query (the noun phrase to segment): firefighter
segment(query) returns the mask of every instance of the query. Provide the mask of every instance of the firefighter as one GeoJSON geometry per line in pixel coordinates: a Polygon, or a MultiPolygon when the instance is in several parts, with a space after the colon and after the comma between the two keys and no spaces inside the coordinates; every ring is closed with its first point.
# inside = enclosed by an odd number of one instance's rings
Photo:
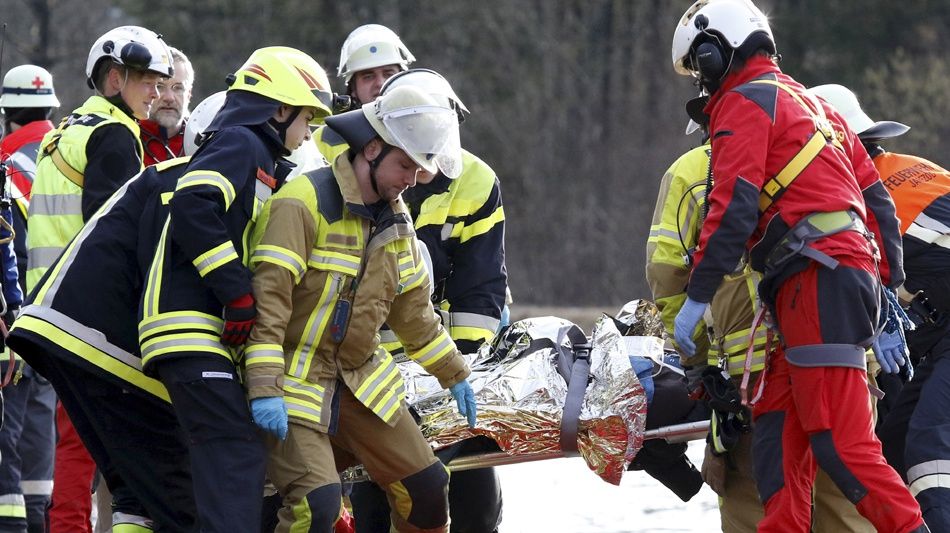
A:
{"type": "Polygon", "coordinates": [[[379,346],[378,330],[386,321],[402,340],[408,356],[434,375],[456,400],[461,415],[474,427],[476,417],[474,395],[466,379],[470,371],[429,302],[429,278],[408,212],[399,194],[414,183],[419,170],[455,177],[462,171],[456,111],[413,87],[400,87],[360,109],[326,119],[327,124],[351,146],[329,166],[293,180],[266,204],[252,239],[253,285],[260,313],[244,353],[251,409],[256,423],[268,433],[268,476],[285,500],[277,531],[330,531],[341,513],[341,488],[334,459],[342,466],[355,457],[386,491],[392,505],[392,524],[397,532],[448,531],[448,472],[432,452],[404,403],[404,384],[391,354],[379,346]]]}
{"type": "MultiPolygon", "coordinates": [[[[84,227],[31,298],[10,336],[10,344],[52,381],[84,444],[90,450],[109,489],[113,492],[113,531],[197,531],[197,522],[186,447],[163,384],[142,374],[135,318],[143,282],[167,213],[167,201],[189,162],[184,157],[150,167],[121,188],[84,227]]],[[[198,105],[187,127],[191,138],[208,126],[225,99],[222,91],[198,105]]],[[[194,143],[185,143],[185,153],[192,154],[197,149],[194,143]]]]}
{"type": "MultiPolygon", "coordinates": [[[[160,79],[172,75],[172,66],[168,49],[160,36],[147,29],[135,26],[122,26],[109,31],[97,39],[88,53],[86,65],[87,85],[96,92],[82,105],[62,120],[57,128],[47,133],[41,142],[29,208],[30,230],[27,235],[28,262],[26,288],[32,290],[69,241],[113,192],[142,169],[142,151],[137,120],[147,118],[152,103],[158,95],[156,87],[160,79]]],[[[83,448],[65,413],[57,407],[57,445],[53,505],[50,515],[51,526],[53,530],[91,531],[89,490],[94,474],[94,463],[83,448]]]]}
{"type": "Polygon", "coordinates": [[[147,166],[183,155],[183,140],[185,125],[188,117],[194,79],[194,70],[192,64],[185,54],[176,48],[169,46],[174,68],[174,75],[158,84],[159,97],[152,106],[148,120],[140,121],[141,136],[144,158],[143,163],[147,166]]]}
{"type": "Polygon", "coordinates": [[[714,182],[683,305],[673,322],[675,338],[685,354],[694,354],[693,332],[721,282],[748,250],[751,267],[764,275],[757,292],[770,311],[782,343],[771,352],[752,398],[754,422],[753,461],[758,491],[766,509],[759,531],[809,531],[811,490],[818,463],[852,503],[879,531],[926,531],[918,505],[892,468],[884,462],[879,441],[874,436],[867,382],[865,351],[875,341],[882,283],[894,289],[903,279],[899,230],[893,204],[864,149],[834,110],[806,94],[802,86],[780,71],[774,60],[777,48],[765,16],[748,0],[700,0],[687,11],[676,26],[671,51],[676,72],[694,76],[711,97],[703,112],[709,114],[714,182]]]}
{"type": "MultiPolygon", "coordinates": [[[[349,34],[342,47],[336,75],[343,80],[349,101],[344,110],[374,101],[380,93],[383,85],[388,78],[399,72],[407,70],[415,58],[396,33],[384,26],[376,24],[366,24],[355,29],[349,34]]],[[[327,128],[319,128],[314,135],[314,141],[328,163],[332,163],[339,154],[346,151],[348,147],[343,139],[327,128]]]]}
{"type": "MultiPolygon", "coordinates": [[[[0,525],[4,530],[15,531],[44,532],[52,489],[55,430],[54,424],[55,394],[47,380],[33,371],[28,365],[17,368],[21,375],[18,381],[4,390],[4,420],[0,432],[0,498],[10,499],[0,509],[0,525]]],[[[0,143],[0,159],[6,166],[6,190],[12,205],[12,223],[17,266],[16,277],[4,279],[4,288],[17,281],[21,290],[25,292],[26,262],[26,219],[32,183],[35,173],[35,162],[41,138],[54,127],[49,119],[53,109],[60,106],[49,71],[35,65],[20,65],[9,70],[4,77],[0,98],[4,129],[7,133],[0,143]]],[[[16,311],[13,298],[5,294],[8,310],[5,322],[9,326],[16,311]]],[[[8,362],[5,357],[0,364],[0,375],[6,375],[8,362]]]]}
{"type": "Polygon", "coordinates": [[[281,185],[290,167],[275,162],[310,139],[310,124],[320,124],[329,113],[332,97],[324,70],[308,55],[288,47],[269,47],[256,50],[231,78],[225,104],[205,133],[210,136],[191,159],[169,202],[169,215],[145,280],[139,326],[143,371],[166,385],[176,416],[188,439],[197,508],[202,526],[221,531],[240,531],[260,522],[265,452],[251,417],[235,364],[239,361],[235,348],[243,345],[257,316],[247,260],[247,240],[265,200],[281,185]]]}
{"type": "MultiPolygon", "coordinates": [[[[406,190],[402,195],[412,217],[418,238],[432,258],[433,302],[439,310],[443,324],[462,353],[475,353],[480,345],[491,340],[498,329],[507,294],[507,277],[504,248],[504,215],[499,180],[488,165],[468,151],[462,150],[462,173],[453,180],[442,174],[419,173],[416,185],[406,190]]],[[[453,473],[450,485],[451,528],[458,532],[491,532],[498,528],[503,513],[500,482],[493,467],[453,473]]],[[[411,69],[388,78],[382,89],[382,94],[399,86],[414,86],[456,110],[461,125],[469,111],[444,77],[429,69],[411,69]]],[[[361,483],[354,486],[351,496],[357,528],[361,532],[388,531],[390,513],[384,492],[372,483],[361,483]]],[[[392,330],[387,327],[380,331],[382,346],[399,358],[405,353],[392,330]]]]}
{"type": "Polygon", "coordinates": [[[905,268],[907,277],[900,293],[916,328],[907,337],[910,358],[916,366],[912,380],[900,391],[894,408],[885,420],[880,432],[886,458],[904,478],[921,506],[926,523],[935,531],[950,531],[950,488],[936,481],[950,473],[946,465],[950,459],[950,449],[944,436],[950,434],[950,406],[946,394],[950,377],[950,361],[944,358],[950,349],[950,318],[948,314],[950,298],[950,253],[947,242],[950,231],[950,173],[933,162],[918,157],[884,151],[879,142],[907,133],[910,127],[894,121],[874,121],[863,111],[855,94],[846,87],[832,84],[811,88],[813,93],[823,98],[840,112],[864,145],[895,203],[902,235],[905,268]]]}

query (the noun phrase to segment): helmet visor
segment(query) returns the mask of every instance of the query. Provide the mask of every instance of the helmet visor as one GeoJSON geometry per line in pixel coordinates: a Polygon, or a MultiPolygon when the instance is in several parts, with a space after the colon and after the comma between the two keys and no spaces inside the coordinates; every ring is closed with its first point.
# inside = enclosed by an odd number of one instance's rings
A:
{"type": "Polygon", "coordinates": [[[438,106],[428,105],[421,105],[391,111],[384,114],[381,118],[395,145],[405,151],[416,163],[429,172],[434,173],[438,170],[453,180],[461,174],[461,151],[457,115],[453,110],[438,106]]]}

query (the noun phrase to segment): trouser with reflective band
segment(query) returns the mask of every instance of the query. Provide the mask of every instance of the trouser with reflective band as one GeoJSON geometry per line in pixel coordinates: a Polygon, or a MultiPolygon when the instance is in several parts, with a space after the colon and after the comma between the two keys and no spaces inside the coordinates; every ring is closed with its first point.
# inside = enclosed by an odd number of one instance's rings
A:
{"type": "MultiPolygon", "coordinates": [[[[449,503],[451,522],[450,533],[489,533],[497,530],[502,518],[502,498],[500,482],[494,468],[483,468],[452,473],[449,485],[449,503]]],[[[391,525],[389,504],[386,493],[377,484],[368,481],[354,484],[350,499],[353,509],[357,533],[388,533],[391,525]]]]}
{"type": "MultiPolygon", "coordinates": [[[[340,514],[340,484],[338,471],[361,461],[371,477],[386,490],[392,512],[390,518],[395,531],[421,533],[448,532],[448,472],[437,459],[408,412],[401,413],[395,426],[390,426],[357,400],[341,382],[334,398],[336,421],[332,426],[338,431],[332,437],[291,421],[287,440],[281,441],[270,435],[266,437],[269,449],[268,476],[284,497],[284,505],[278,514],[280,522],[276,532],[303,531],[322,532],[330,530],[340,514]]],[[[408,411],[404,404],[399,408],[408,411]]]]}
{"type": "MultiPolygon", "coordinates": [[[[112,494],[112,511],[129,516],[150,517],[157,532],[179,532],[198,531],[192,486],[190,481],[187,448],[170,406],[153,397],[125,390],[108,380],[100,378],[83,365],[63,362],[56,356],[40,356],[44,366],[38,369],[53,384],[77,434],[94,460],[112,494]]],[[[91,504],[91,483],[84,491],[91,504]]],[[[81,531],[81,529],[61,529],[67,532],[81,531]]],[[[36,365],[36,357],[30,361],[36,365]]]]}
{"type": "Polygon", "coordinates": [[[812,263],[804,270],[789,277],[777,291],[774,313],[785,347],[772,353],[764,375],[764,392],[753,411],[755,421],[753,459],[757,484],[766,512],[758,531],[809,531],[811,495],[817,464],[821,465],[842,492],[879,531],[908,532],[924,526],[919,507],[894,470],[883,460],[880,443],[874,435],[866,372],[863,367],[864,349],[854,345],[870,337],[873,331],[879,299],[872,261],[839,256],[840,265],[833,270],[812,263]],[[801,366],[812,364],[815,352],[825,358],[827,364],[838,364],[842,366],[801,366]],[[811,349],[822,344],[824,352],[811,349]],[[799,364],[788,364],[794,358],[799,364]],[[831,350],[827,345],[840,345],[831,350]]]}
{"type": "Polygon", "coordinates": [[[188,442],[191,472],[197,510],[203,532],[227,532],[248,531],[251,524],[259,524],[264,481],[265,449],[252,421],[244,390],[230,361],[220,356],[197,353],[183,353],[176,357],[156,360],[153,369],[167,389],[178,421],[188,442]]]}
{"type": "MultiPolygon", "coordinates": [[[[46,531],[47,515],[53,483],[53,454],[55,446],[55,427],[54,416],[56,400],[52,385],[27,366],[18,382],[3,389],[4,403],[3,423],[0,429],[0,501],[10,499],[12,503],[0,502],[0,531],[27,531],[31,533],[42,533],[46,531]]],[[[6,361],[0,364],[0,375],[4,375],[8,365],[6,361]]]]}

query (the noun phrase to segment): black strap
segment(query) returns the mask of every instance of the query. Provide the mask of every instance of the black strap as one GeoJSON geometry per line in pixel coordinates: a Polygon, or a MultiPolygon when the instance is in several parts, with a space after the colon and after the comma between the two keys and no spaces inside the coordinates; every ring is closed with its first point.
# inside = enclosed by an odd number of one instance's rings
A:
{"type": "Polygon", "coordinates": [[[571,342],[574,354],[570,377],[568,381],[568,388],[561,420],[559,443],[561,450],[567,455],[579,455],[577,440],[579,419],[588,382],[590,367],[590,347],[582,331],[575,326],[565,326],[559,330],[556,345],[559,355],[565,355],[561,352],[565,349],[563,342],[566,336],[571,342]]]}

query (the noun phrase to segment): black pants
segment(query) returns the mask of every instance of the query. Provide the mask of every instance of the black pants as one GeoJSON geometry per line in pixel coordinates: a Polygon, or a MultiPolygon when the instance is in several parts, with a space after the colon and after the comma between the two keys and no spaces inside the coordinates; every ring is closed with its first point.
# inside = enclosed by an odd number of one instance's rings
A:
{"type": "Polygon", "coordinates": [[[220,356],[203,354],[188,354],[171,359],[157,361],[154,369],[168,390],[178,421],[185,433],[189,448],[196,505],[202,532],[234,533],[253,530],[261,519],[261,503],[265,472],[265,448],[252,421],[243,387],[239,381],[232,363],[220,356]]]}
{"type": "MultiPolygon", "coordinates": [[[[496,531],[502,517],[502,498],[500,484],[494,467],[474,470],[453,472],[450,479],[449,494],[451,524],[450,531],[454,533],[491,533],[496,531]]],[[[384,491],[376,484],[369,482],[355,483],[350,497],[353,509],[357,533],[388,533],[390,529],[390,508],[384,491]]]]}
{"type": "Polygon", "coordinates": [[[188,450],[170,406],[162,401],[127,391],[110,381],[102,378],[80,364],[71,364],[53,356],[39,355],[43,362],[37,366],[37,356],[29,359],[34,368],[48,379],[56,391],[77,432],[103,476],[112,494],[114,511],[147,517],[153,520],[155,532],[181,532],[198,531],[188,460],[188,450]]]}

